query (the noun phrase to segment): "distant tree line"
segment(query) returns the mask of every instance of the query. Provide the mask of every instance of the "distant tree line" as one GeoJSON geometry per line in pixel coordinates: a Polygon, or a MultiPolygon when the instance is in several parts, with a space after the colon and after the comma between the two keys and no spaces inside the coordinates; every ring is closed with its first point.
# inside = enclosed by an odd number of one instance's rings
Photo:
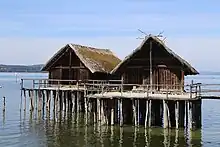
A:
{"type": "Polygon", "coordinates": [[[41,68],[43,67],[43,64],[31,65],[5,65],[1,64],[0,67],[0,72],[41,72],[41,68]]]}

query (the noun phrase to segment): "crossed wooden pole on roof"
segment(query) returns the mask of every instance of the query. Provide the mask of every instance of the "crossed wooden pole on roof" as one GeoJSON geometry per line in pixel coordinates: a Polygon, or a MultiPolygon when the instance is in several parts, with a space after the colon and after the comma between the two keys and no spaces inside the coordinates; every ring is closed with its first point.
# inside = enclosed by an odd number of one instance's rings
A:
{"type": "MultiPolygon", "coordinates": [[[[154,36],[152,34],[148,34],[143,31],[139,29],[137,30],[146,36],[144,38],[140,37],[136,38],[137,39],[145,39],[150,36],[154,36]]],[[[162,38],[164,36],[162,34],[165,32],[164,31],[160,32],[158,35],[154,35],[155,37],[162,38]]],[[[162,41],[164,42],[166,38],[165,36],[162,41]]]]}

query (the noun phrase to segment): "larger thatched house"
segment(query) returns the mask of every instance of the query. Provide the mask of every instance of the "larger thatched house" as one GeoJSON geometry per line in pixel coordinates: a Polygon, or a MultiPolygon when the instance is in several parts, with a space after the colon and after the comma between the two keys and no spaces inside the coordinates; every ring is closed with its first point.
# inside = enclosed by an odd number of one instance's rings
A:
{"type": "Polygon", "coordinates": [[[45,65],[42,69],[42,71],[48,71],[49,73],[49,79],[75,80],[85,80],[89,79],[94,80],[105,80],[109,78],[109,75],[111,71],[120,61],[120,59],[113,54],[110,50],[106,49],[99,49],[91,47],[73,44],[67,44],[67,45],[60,49],[45,65]]]}
{"type": "Polygon", "coordinates": [[[144,40],[140,46],[136,49],[121,62],[113,69],[111,73],[118,75],[124,80],[124,83],[135,84],[142,84],[151,86],[152,84],[153,89],[160,90],[169,88],[170,89],[182,89],[184,84],[184,75],[193,75],[198,73],[189,63],[176,54],[170,49],[158,38],[154,36],[150,36],[144,40]]]}

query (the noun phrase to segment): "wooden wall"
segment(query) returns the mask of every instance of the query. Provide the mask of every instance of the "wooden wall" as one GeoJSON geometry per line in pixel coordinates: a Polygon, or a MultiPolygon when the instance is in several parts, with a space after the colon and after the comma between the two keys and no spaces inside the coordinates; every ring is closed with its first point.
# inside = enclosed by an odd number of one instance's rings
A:
{"type": "MultiPolygon", "coordinates": [[[[157,90],[161,90],[169,88],[170,89],[182,89],[184,84],[184,73],[182,68],[182,64],[175,58],[165,51],[158,43],[152,42],[152,74],[153,88],[157,90]]],[[[122,75],[120,76],[124,76],[124,83],[135,84],[141,84],[150,85],[150,57],[149,44],[145,44],[142,49],[143,50],[140,50],[135,54],[126,62],[122,65],[116,73],[122,75]]]]}
{"type": "MultiPolygon", "coordinates": [[[[67,49],[67,50],[53,65],[50,69],[49,72],[49,78],[52,79],[72,80],[80,80],[84,81],[89,79],[94,80],[104,80],[108,78],[109,77],[108,74],[104,73],[91,73],[89,69],[84,66],[84,65],[72,50],[73,49],[67,49]]],[[[68,82],[61,82],[64,84],[68,84],[68,82]]],[[[74,85],[74,82],[73,83],[74,85]]]]}

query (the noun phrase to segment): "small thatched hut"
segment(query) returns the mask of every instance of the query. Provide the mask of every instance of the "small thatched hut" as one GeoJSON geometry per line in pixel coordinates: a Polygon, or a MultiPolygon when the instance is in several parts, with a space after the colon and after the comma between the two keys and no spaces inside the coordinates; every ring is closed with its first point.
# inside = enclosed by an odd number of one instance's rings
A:
{"type": "Polygon", "coordinates": [[[49,72],[49,79],[75,80],[85,80],[89,79],[94,80],[104,80],[108,79],[111,71],[120,61],[120,59],[113,54],[109,49],[99,49],[91,47],[74,44],[67,44],[67,45],[60,49],[45,65],[42,69],[42,71],[45,71],[49,72]]]}
{"type": "Polygon", "coordinates": [[[172,89],[182,89],[184,84],[184,75],[194,75],[198,73],[189,63],[176,54],[170,49],[158,38],[154,36],[148,36],[142,43],[142,44],[129,55],[113,69],[111,73],[120,76],[124,81],[124,83],[137,84],[152,85],[153,89],[158,90],[162,90],[167,88],[172,89]]]}

